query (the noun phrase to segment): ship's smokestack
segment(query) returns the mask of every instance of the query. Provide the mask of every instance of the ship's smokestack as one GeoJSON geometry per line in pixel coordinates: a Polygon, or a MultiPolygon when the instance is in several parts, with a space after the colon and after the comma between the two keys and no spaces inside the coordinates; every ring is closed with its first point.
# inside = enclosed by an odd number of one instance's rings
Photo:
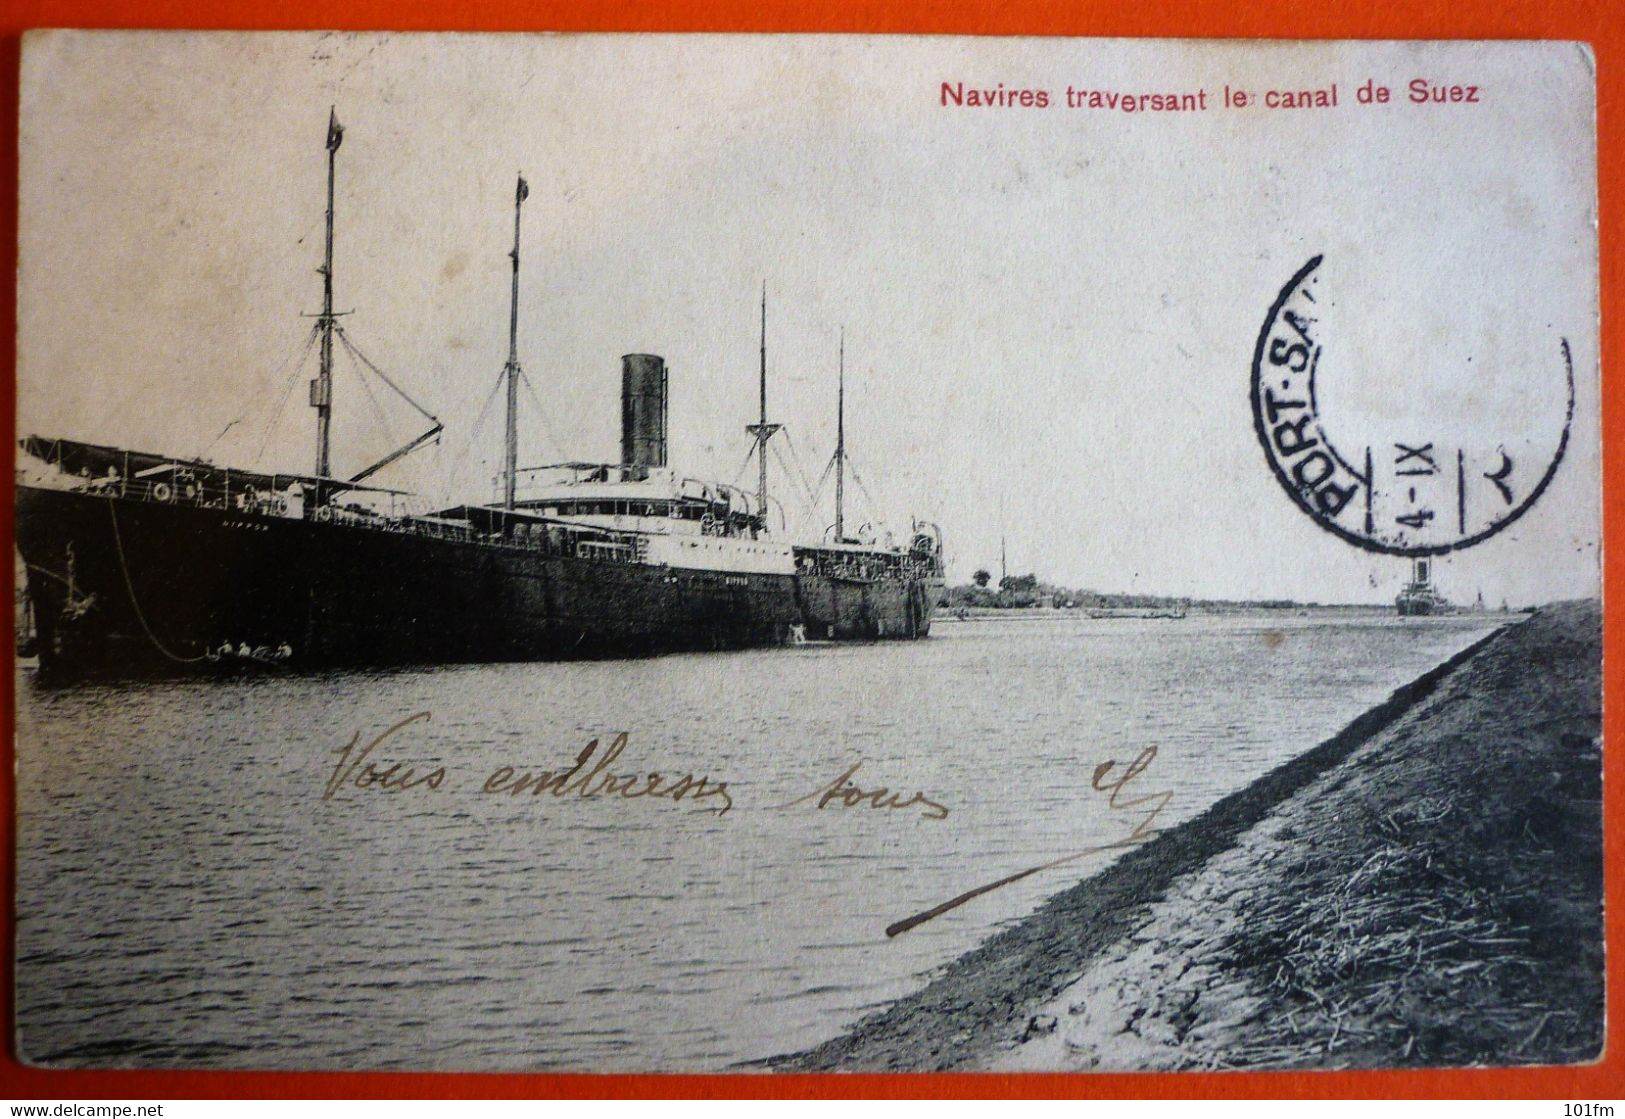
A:
{"type": "Polygon", "coordinates": [[[664,467],[667,463],[667,374],[663,357],[646,354],[623,355],[622,425],[622,464],[635,467],[664,467]]]}

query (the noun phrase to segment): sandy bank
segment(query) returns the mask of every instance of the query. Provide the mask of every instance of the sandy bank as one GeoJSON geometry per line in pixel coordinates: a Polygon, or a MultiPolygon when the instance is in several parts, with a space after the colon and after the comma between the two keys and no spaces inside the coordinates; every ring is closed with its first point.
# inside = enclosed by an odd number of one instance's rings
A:
{"type": "Polygon", "coordinates": [[[1602,1046],[1600,729],[1600,606],[1580,603],[1556,606],[1484,640],[1407,686],[1334,737],[1066,891],[947,967],[929,985],[814,1050],[775,1062],[784,1069],[1109,1069],[1219,1067],[1342,1067],[1566,1062],[1591,1059],[1602,1046]]]}

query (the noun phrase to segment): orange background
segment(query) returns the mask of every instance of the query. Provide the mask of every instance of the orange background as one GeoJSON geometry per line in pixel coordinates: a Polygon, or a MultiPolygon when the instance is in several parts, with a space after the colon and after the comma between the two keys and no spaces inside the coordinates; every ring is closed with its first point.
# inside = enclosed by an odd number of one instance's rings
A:
{"type": "MultiPolygon", "coordinates": [[[[905,4],[901,1],[659,0],[630,10],[610,0],[335,0],[321,5],[253,0],[0,0],[0,309],[0,367],[14,389],[18,72],[22,31],[37,27],[416,30],[654,30],[1268,38],[1560,39],[1589,41],[1596,54],[1602,310],[1604,527],[1605,665],[1605,846],[1608,952],[1607,1019],[1612,1027],[1625,1020],[1625,835],[1616,824],[1625,806],[1625,763],[1620,752],[1625,654],[1625,566],[1617,558],[1625,548],[1625,392],[1615,371],[1622,357],[1616,314],[1625,302],[1619,245],[1625,198],[1625,17],[1604,0],[1432,0],[1389,7],[1349,0],[1231,0],[1206,4],[1149,0],[1002,0],[905,4]]],[[[1625,1063],[1613,1028],[1603,1063],[1587,1067],[1423,1072],[1128,1074],[687,1075],[288,1073],[38,1070],[17,1064],[12,1048],[13,912],[6,906],[1,967],[7,1043],[0,1057],[0,1097],[53,1100],[261,1097],[832,1097],[869,1096],[1188,1097],[1526,1097],[1593,1101],[1625,1095],[1625,1063]]],[[[0,828],[4,896],[14,897],[14,791],[9,748],[0,775],[7,824],[0,828]]],[[[0,682],[4,742],[12,742],[13,675],[0,682]]],[[[0,431],[14,429],[14,391],[0,393],[0,431]]],[[[5,531],[10,536],[12,491],[7,488],[5,531]]]]}

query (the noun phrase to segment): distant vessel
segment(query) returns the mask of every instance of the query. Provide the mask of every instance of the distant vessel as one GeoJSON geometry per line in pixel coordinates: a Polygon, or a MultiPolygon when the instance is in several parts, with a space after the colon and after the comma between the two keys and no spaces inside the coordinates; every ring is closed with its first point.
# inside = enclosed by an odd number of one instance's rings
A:
{"type": "Polygon", "coordinates": [[[1162,609],[1153,608],[1092,609],[1087,613],[1091,619],[1100,620],[1108,619],[1121,620],[1184,620],[1187,615],[1187,607],[1182,604],[1162,609]]]}
{"type": "MultiPolygon", "coordinates": [[[[431,426],[424,434],[352,477],[335,477],[329,456],[334,342],[354,351],[333,311],[334,160],[344,134],[334,115],[328,129],[328,205],[322,312],[315,318],[321,365],[309,393],[317,415],[317,466],[311,474],[272,473],[35,435],[22,438],[17,487],[17,544],[27,569],[30,610],[42,674],[120,674],[279,665],[293,668],[614,656],[836,640],[907,639],[926,637],[942,583],[942,541],[936,526],[915,521],[905,548],[844,530],[844,339],[834,531],[823,541],[799,545],[775,541],[768,532],[767,442],[780,426],[766,422],[766,298],[762,304],[761,417],[750,429],[759,461],[758,493],[686,477],[667,466],[667,369],[658,355],[628,354],[622,360],[622,454],[617,463],[574,462],[521,470],[517,458],[519,218],[529,188],[521,176],[516,195],[502,500],[415,512],[408,494],[366,483],[373,474],[439,436],[441,423],[412,401],[431,426]]],[[[387,386],[411,400],[369,362],[387,386]]]]}
{"type": "Polygon", "coordinates": [[[1436,589],[1431,580],[1431,560],[1426,557],[1417,557],[1413,559],[1412,577],[1396,598],[1396,606],[1399,614],[1403,616],[1433,615],[1453,612],[1453,608],[1436,589]]]}

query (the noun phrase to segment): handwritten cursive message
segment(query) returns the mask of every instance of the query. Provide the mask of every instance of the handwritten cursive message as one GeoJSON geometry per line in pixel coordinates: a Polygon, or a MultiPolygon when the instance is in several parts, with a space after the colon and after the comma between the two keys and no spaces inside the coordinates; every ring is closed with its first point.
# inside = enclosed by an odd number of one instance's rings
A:
{"type": "MultiPolygon", "coordinates": [[[[724,816],[735,804],[727,781],[687,773],[675,778],[659,771],[613,772],[630,742],[630,733],[620,731],[600,753],[601,739],[591,739],[567,768],[536,769],[502,765],[489,772],[477,789],[482,796],[596,799],[689,801],[703,810],[724,816]]],[[[360,731],[339,751],[323,791],[323,800],[333,800],[342,790],[351,789],[390,794],[440,790],[449,780],[447,768],[387,760],[379,755],[379,748],[412,725],[431,721],[432,713],[424,710],[400,720],[363,745],[360,731]]],[[[813,810],[864,808],[889,812],[916,808],[922,819],[941,820],[949,815],[948,807],[918,790],[908,797],[883,785],[866,789],[852,781],[862,764],[859,760],[829,784],[772,809],[793,808],[816,800],[813,810]]]]}
{"type": "Polygon", "coordinates": [[[493,771],[481,786],[481,793],[538,796],[548,793],[556,797],[577,796],[583,799],[618,796],[627,800],[645,797],[668,799],[676,803],[689,796],[696,801],[717,798],[722,802],[710,810],[721,816],[734,805],[726,782],[712,782],[708,776],[696,778],[691,773],[672,780],[659,773],[614,775],[608,771],[628,745],[629,733],[620,732],[607,751],[587,770],[600,743],[595,738],[578,754],[574,764],[563,771],[517,772],[513,767],[503,766],[493,771]]]}
{"type": "Polygon", "coordinates": [[[865,791],[851,780],[862,764],[860,760],[829,784],[802,797],[774,807],[780,809],[793,807],[818,798],[814,809],[822,809],[833,804],[843,808],[850,808],[866,804],[872,809],[897,810],[920,806],[922,818],[936,820],[946,819],[950,811],[947,807],[917,791],[905,801],[901,795],[884,786],[865,791]]]}
{"type": "Polygon", "coordinates": [[[397,762],[381,769],[369,758],[383,742],[410,725],[430,720],[431,712],[422,711],[401,720],[387,729],[358,751],[361,735],[359,730],[347,745],[338,751],[339,759],[324,788],[323,799],[330,800],[348,783],[359,789],[375,788],[387,792],[400,792],[419,787],[438,789],[446,779],[446,771],[443,765],[418,777],[415,768],[397,762]]]}
{"type": "MultiPolygon", "coordinates": [[[[600,739],[593,739],[578,753],[572,765],[560,770],[521,770],[505,765],[492,770],[479,787],[482,795],[575,797],[579,799],[607,798],[712,801],[703,809],[722,816],[734,805],[726,782],[688,773],[673,779],[659,772],[617,774],[610,771],[626,749],[631,735],[622,731],[600,755],[600,739]]],[[[401,720],[360,748],[362,734],[358,731],[347,745],[337,751],[338,758],[324,788],[323,800],[331,800],[345,787],[394,794],[417,789],[438,791],[449,777],[444,765],[419,773],[418,767],[400,762],[386,764],[373,758],[380,745],[413,724],[431,721],[432,713],[424,710],[401,720]]]]}

